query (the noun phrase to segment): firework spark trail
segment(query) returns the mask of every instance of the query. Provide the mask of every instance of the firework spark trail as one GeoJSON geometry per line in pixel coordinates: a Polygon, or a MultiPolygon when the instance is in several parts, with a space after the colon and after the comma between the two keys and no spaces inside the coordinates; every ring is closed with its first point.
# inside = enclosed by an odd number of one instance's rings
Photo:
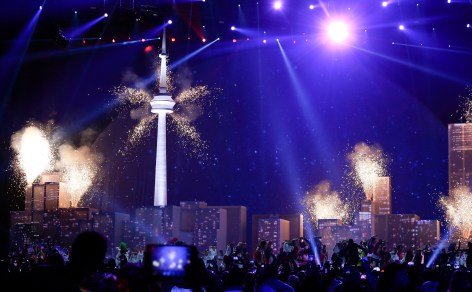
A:
{"type": "Polygon", "coordinates": [[[355,145],[353,152],[348,154],[347,158],[351,165],[352,170],[349,174],[354,180],[356,184],[362,187],[367,199],[371,199],[373,188],[378,178],[386,175],[386,159],[380,147],[376,146],[370,146],[364,143],[359,143],[355,145]]]}
{"type": "Polygon", "coordinates": [[[340,219],[344,221],[348,218],[349,214],[348,206],[342,202],[337,192],[331,189],[330,181],[322,181],[311,190],[307,194],[303,200],[303,204],[307,210],[310,220],[316,224],[317,224],[318,219],[340,219]]]}
{"type": "Polygon", "coordinates": [[[12,135],[11,140],[11,146],[16,154],[16,163],[14,162],[24,175],[28,185],[32,183],[41,173],[51,168],[52,164],[53,156],[52,146],[45,133],[39,128],[35,126],[29,126],[12,135]]]}
{"type": "Polygon", "coordinates": [[[183,139],[179,140],[180,145],[184,148],[190,151],[190,155],[197,157],[202,158],[206,157],[206,151],[205,151],[208,147],[205,141],[201,137],[200,133],[196,129],[195,127],[191,125],[189,121],[185,118],[177,114],[174,113],[170,115],[172,117],[171,122],[174,126],[175,131],[177,135],[183,139]]]}
{"type": "Polygon", "coordinates": [[[182,91],[175,99],[176,103],[179,104],[196,103],[200,103],[204,101],[202,97],[210,95],[210,91],[206,85],[204,86],[197,86],[191,87],[182,91]]]}
{"type": "Polygon", "coordinates": [[[472,230],[472,193],[469,187],[462,186],[454,189],[449,197],[444,196],[439,198],[439,206],[444,212],[446,216],[446,220],[450,226],[460,231],[461,235],[463,239],[468,240],[471,234],[472,230]]]}
{"type": "Polygon", "coordinates": [[[119,102],[122,103],[128,102],[134,105],[137,104],[142,104],[147,103],[152,99],[152,95],[146,91],[142,89],[137,89],[128,87],[123,85],[118,85],[120,86],[117,86],[112,89],[112,93],[116,96],[117,96],[119,102]]]}
{"type": "Polygon", "coordinates": [[[101,156],[92,152],[90,148],[86,146],[76,148],[67,144],[59,146],[59,159],[56,163],[56,168],[63,174],[62,178],[66,191],[65,193],[67,197],[60,199],[69,202],[72,207],[77,207],[79,200],[92,185],[99,171],[99,167],[101,160],[101,156]]]}
{"type": "Polygon", "coordinates": [[[465,122],[466,123],[472,123],[472,87],[468,85],[467,89],[468,93],[466,96],[462,96],[461,94],[460,98],[462,99],[461,107],[461,111],[459,113],[459,109],[457,112],[461,115],[461,120],[465,122]]]}
{"type": "Polygon", "coordinates": [[[155,120],[157,119],[157,115],[148,115],[150,116],[143,117],[138,123],[131,131],[128,136],[127,142],[132,146],[135,146],[141,141],[143,137],[149,135],[150,131],[154,128],[155,124],[155,120]]]}

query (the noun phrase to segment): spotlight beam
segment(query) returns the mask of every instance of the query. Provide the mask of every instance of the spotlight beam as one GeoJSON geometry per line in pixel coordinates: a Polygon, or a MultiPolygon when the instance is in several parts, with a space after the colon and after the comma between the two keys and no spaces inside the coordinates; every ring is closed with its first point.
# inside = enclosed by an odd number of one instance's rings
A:
{"type": "Polygon", "coordinates": [[[105,18],[106,17],[102,15],[102,16],[90,21],[87,23],[73,30],[69,33],[69,39],[72,40],[83,34],[85,32],[91,28],[96,24],[105,18]]]}
{"type": "MultiPolygon", "coordinates": [[[[329,143],[329,139],[321,126],[321,122],[317,119],[312,106],[309,101],[308,96],[304,89],[291,65],[285,52],[282,46],[279,41],[277,41],[291,83],[298,101],[304,118],[308,123],[308,124],[314,128],[317,137],[311,137],[313,145],[316,145],[315,148],[319,153],[320,157],[335,157],[335,156],[330,149],[334,149],[329,143]]],[[[325,165],[329,166],[330,173],[338,173],[338,171],[333,169],[333,163],[327,160],[325,165]]],[[[335,180],[330,178],[329,178],[329,180],[335,180]]]]}
{"type": "Polygon", "coordinates": [[[26,52],[43,7],[41,6],[18,37],[12,46],[5,55],[1,58],[0,83],[0,88],[4,93],[2,97],[3,102],[0,105],[0,120],[2,119],[4,111],[7,107],[10,97],[11,92],[15,84],[19,72],[24,60],[26,52]]]}
{"type": "Polygon", "coordinates": [[[413,63],[389,56],[368,50],[352,45],[349,46],[358,50],[386,60],[412,68],[419,71],[423,72],[442,78],[461,84],[465,84],[469,83],[469,80],[462,80],[462,79],[451,76],[439,71],[427,68],[424,67],[413,63]]]}
{"type": "MultiPolygon", "coordinates": [[[[94,46],[90,46],[80,47],[67,50],[69,54],[75,54],[86,53],[95,50],[110,49],[119,46],[130,45],[140,43],[150,42],[160,39],[158,38],[152,38],[150,39],[129,41],[98,45],[94,46]]],[[[28,61],[59,56],[63,56],[63,52],[59,52],[56,50],[50,51],[32,54],[31,54],[25,59],[28,61]]],[[[84,38],[87,39],[96,40],[100,38],[84,38]]]]}
{"type": "Polygon", "coordinates": [[[192,58],[203,51],[216,42],[220,40],[220,38],[218,38],[213,41],[191,53],[187,55],[173,63],[170,67],[171,70],[185,62],[192,58]]]}
{"type": "MultiPolygon", "coordinates": [[[[217,39],[196,50],[173,63],[169,65],[169,69],[172,70],[178,66],[192,58],[196,55],[200,53],[207,48],[216,42],[220,40],[218,37],[217,39]]],[[[145,87],[151,83],[155,81],[155,75],[153,74],[142,81],[136,86],[141,87],[145,87]]]]}
{"type": "Polygon", "coordinates": [[[325,15],[329,17],[330,15],[328,10],[322,0],[320,0],[319,3],[320,6],[325,14],[325,15]]]}
{"type": "Polygon", "coordinates": [[[161,25],[156,28],[150,30],[145,33],[145,36],[150,37],[152,37],[160,34],[166,27],[170,25],[170,23],[169,22],[165,22],[165,23],[161,25]]]}
{"type": "MultiPolygon", "coordinates": [[[[300,176],[296,162],[296,159],[293,154],[295,152],[290,143],[288,143],[284,133],[291,132],[287,124],[282,122],[281,121],[280,117],[277,115],[272,117],[272,119],[277,127],[274,128],[278,129],[275,134],[277,143],[277,145],[284,145],[280,148],[287,150],[281,152],[282,168],[283,173],[290,188],[290,191],[293,197],[293,201],[297,203],[297,210],[304,210],[304,205],[303,207],[301,203],[301,199],[297,196],[303,192],[300,179],[300,176]]],[[[316,265],[321,263],[316,245],[315,234],[310,225],[307,230],[310,246],[314,253],[316,265]]],[[[300,212],[303,214],[304,212],[300,212]]]]}
{"type": "Polygon", "coordinates": [[[391,44],[395,45],[409,47],[422,49],[426,49],[428,50],[444,52],[449,53],[456,53],[463,54],[472,55],[472,52],[468,51],[458,50],[453,50],[449,48],[432,47],[430,46],[415,45],[403,43],[398,43],[396,42],[391,44]]]}
{"type": "Polygon", "coordinates": [[[439,255],[449,242],[450,236],[449,231],[442,240],[440,240],[434,252],[431,256],[426,264],[426,268],[430,268],[431,266],[438,257],[439,255]]]}

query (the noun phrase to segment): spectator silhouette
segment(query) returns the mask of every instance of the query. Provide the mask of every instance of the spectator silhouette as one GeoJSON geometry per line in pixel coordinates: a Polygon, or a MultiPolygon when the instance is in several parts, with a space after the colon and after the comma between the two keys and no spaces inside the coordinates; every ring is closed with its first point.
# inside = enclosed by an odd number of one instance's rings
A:
{"type": "Polygon", "coordinates": [[[467,273],[458,270],[454,272],[450,281],[449,286],[448,292],[452,292],[459,291],[463,292],[464,291],[472,291],[472,286],[467,274],[467,273]]]}
{"type": "Polygon", "coordinates": [[[96,232],[91,231],[87,231],[78,235],[72,246],[69,265],[72,269],[76,270],[80,275],[85,276],[89,275],[98,271],[98,269],[102,267],[104,260],[107,248],[107,243],[104,237],[100,234],[96,232]]]}
{"type": "Polygon", "coordinates": [[[72,246],[69,263],[65,266],[55,265],[44,266],[39,266],[32,271],[31,274],[26,275],[21,287],[19,290],[30,291],[84,291],[114,291],[113,283],[105,282],[100,271],[103,266],[107,245],[105,238],[97,232],[87,231],[78,235],[72,246]]]}

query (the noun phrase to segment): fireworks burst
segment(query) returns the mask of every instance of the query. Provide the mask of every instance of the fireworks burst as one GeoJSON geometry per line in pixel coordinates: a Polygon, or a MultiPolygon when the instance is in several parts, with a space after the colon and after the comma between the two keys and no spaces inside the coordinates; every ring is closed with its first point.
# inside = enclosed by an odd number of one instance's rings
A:
{"type": "Polygon", "coordinates": [[[468,92],[468,94],[464,96],[461,95],[462,100],[461,107],[462,109],[459,113],[459,109],[457,112],[461,115],[461,120],[465,122],[466,123],[472,123],[472,87],[468,86],[466,89],[468,92]]]}
{"type": "MultiPolygon", "coordinates": [[[[176,104],[173,113],[169,114],[170,122],[173,126],[170,130],[174,131],[180,139],[178,143],[193,156],[203,158],[207,157],[206,151],[208,147],[206,143],[202,138],[200,134],[191,123],[197,119],[205,112],[204,108],[212,103],[214,94],[219,90],[211,90],[206,86],[199,85],[183,89],[178,93],[175,99],[176,104]]],[[[119,151],[124,156],[127,150],[131,149],[141,143],[144,137],[148,136],[151,131],[156,128],[156,124],[157,115],[151,114],[149,102],[153,99],[151,94],[143,89],[135,89],[121,85],[114,88],[112,92],[117,98],[117,102],[123,107],[124,111],[129,112],[131,118],[139,121],[128,133],[125,144],[119,151]]],[[[176,90],[172,83],[171,75],[168,73],[168,89],[176,90]]]]}
{"type": "Polygon", "coordinates": [[[457,188],[453,190],[451,195],[447,197],[447,196],[440,197],[439,202],[439,206],[444,212],[446,216],[446,220],[450,226],[459,231],[463,239],[468,240],[471,234],[472,230],[472,194],[471,190],[467,187],[462,186],[457,188]]]}
{"type": "Polygon", "coordinates": [[[379,146],[370,146],[364,143],[359,143],[355,145],[353,152],[348,154],[347,158],[351,165],[352,170],[348,175],[353,178],[357,186],[362,186],[362,187],[367,199],[372,199],[373,188],[378,178],[386,175],[386,158],[379,146]]]}
{"type": "Polygon", "coordinates": [[[312,190],[308,192],[303,200],[303,205],[304,205],[310,219],[316,226],[318,219],[340,219],[344,221],[348,218],[349,214],[349,209],[347,205],[342,202],[337,192],[331,189],[330,181],[323,181],[315,186],[312,190]]]}
{"type": "Polygon", "coordinates": [[[16,171],[23,173],[28,185],[32,183],[45,171],[51,168],[53,159],[53,155],[52,146],[45,132],[38,127],[34,126],[28,126],[12,135],[11,140],[11,147],[15,152],[16,156],[13,163],[15,166],[16,171]]]}
{"type": "Polygon", "coordinates": [[[63,174],[62,179],[66,191],[65,194],[66,198],[60,198],[66,202],[70,202],[70,206],[77,207],[79,201],[82,197],[92,185],[99,171],[99,165],[101,160],[101,156],[92,152],[90,148],[86,146],[76,148],[67,144],[59,146],[59,155],[60,159],[56,164],[56,168],[63,174]]]}

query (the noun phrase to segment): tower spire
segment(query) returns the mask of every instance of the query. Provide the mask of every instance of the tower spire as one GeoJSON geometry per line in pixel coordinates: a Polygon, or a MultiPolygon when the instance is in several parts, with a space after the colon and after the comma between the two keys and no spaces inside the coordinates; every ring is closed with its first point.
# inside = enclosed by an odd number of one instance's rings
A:
{"type": "Polygon", "coordinates": [[[173,110],[175,103],[171,96],[167,91],[167,81],[166,77],[167,73],[166,35],[165,27],[164,27],[161,54],[159,55],[161,62],[160,66],[159,87],[159,93],[153,97],[150,103],[151,105],[151,113],[158,113],[158,121],[156,155],[155,183],[154,198],[154,206],[163,206],[167,205],[167,173],[166,150],[166,115],[173,112],[173,110]]]}
{"type": "Polygon", "coordinates": [[[166,40],[166,28],[164,27],[163,31],[163,35],[161,52],[159,55],[161,62],[160,66],[159,87],[159,93],[167,93],[167,78],[166,80],[167,74],[167,61],[166,40]]]}

